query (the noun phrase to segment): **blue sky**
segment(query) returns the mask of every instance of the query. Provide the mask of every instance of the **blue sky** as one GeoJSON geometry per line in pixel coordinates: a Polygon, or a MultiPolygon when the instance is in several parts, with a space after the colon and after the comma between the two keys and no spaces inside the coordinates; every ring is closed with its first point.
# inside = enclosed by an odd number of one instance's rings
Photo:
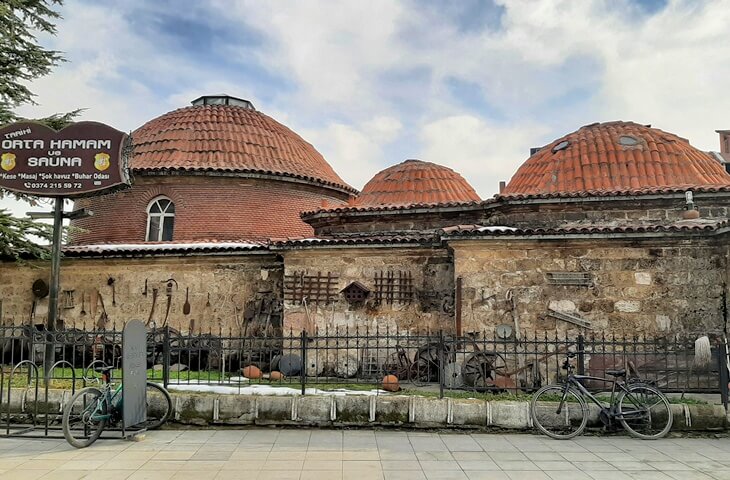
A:
{"type": "MultiPolygon", "coordinates": [[[[484,198],[495,194],[499,180],[507,180],[527,157],[530,147],[542,145],[592,121],[633,120],[680,134],[702,149],[719,149],[715,129],[730,128],[730,95],[726,92],[730,73],[730,0],[574,0],[351,1],[155,0],[66,0],[56,37],[41,38],[46,46],[64,51],[69,61],[32,85],[40,105],[21,107],[22,115],[37,116],[84,107],[84,118],[102,121],[128,131],[167,111],[184,106],[199,95],[223,92],[251,100],[258,109],[287,125],[314,144],[346,181],[359,188],[380,169],[412,157],[447,165],[463,174],[484,198]]],[[[27,210],[3,199],[0,204],[21,212],[27,210]]]]}

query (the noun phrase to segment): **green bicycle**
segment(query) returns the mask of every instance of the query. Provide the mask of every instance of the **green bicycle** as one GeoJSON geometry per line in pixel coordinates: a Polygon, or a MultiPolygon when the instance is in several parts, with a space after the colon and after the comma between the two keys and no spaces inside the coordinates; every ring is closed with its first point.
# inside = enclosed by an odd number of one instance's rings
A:
{"type": "MultiPolygon", "coordinates": [[[[112,390],[111,377],[112,367],[105,366],[94,370],[101,374],[102,382],[102,387],[87,387],[77,391],[64,408],[62,423],[64,436],[69,444],[77,448],[84,448],[94,443],[106,427],[118,425],[123,418],[122,413],[123,402],[122,383],[112,390]]],[[[147,420],[139,426],[149,431],[158,428],[169,419],[172,409],[171,397],[165,388],[158,384],[151,382],[146,383],[147,420]]]]}

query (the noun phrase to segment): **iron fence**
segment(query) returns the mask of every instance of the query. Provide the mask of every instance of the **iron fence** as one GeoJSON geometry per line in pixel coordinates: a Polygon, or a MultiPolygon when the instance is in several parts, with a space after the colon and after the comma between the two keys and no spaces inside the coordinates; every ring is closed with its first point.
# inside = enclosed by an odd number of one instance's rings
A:
{"type": "MultiPolygon", "coordinates": [[[[603,377],[606,370],[626,367],[629,360],[637,366],[642,378],[654,383],[665,392],[719,393],[728,394],[725,348],[720,336],[711,336],[711,354],[710,358],[695,351],[695,336],[635,337],[531,334],[519,338],[500,338],[492,332],[481,332],[459,337],[440,332],[415,333],[393,330],[359,328],[323,330],[312,334],[291,331],[272,335],[247,336],[224,330],[190,333],[182,333],[166,327],[147,329],[147,377],[174,389],[253,392],[271,387],[290,387],[304,394],[321,389],[370,389],[383,387],[385,377],[390,375],[388,385],[405,390],[442,395],[450,392],[497,393],[529,393],[563,375],[562,364],[568,351],[576,352],[577,373],[603,377]]],[[[93,367],[104,364],[121,369],[122,349],[122,332],[117,330],[85,330],[71,329],[49,332],[30,326],[2,326],[0,333],[0,396],[22,377],[37,386],[44,374],[54,381],[78,382],[97,375],[93,367]],[[50,345],[54,353],[54,363],[46,370],[43,365],[45,349],[50,345]]],[[[589,385],[601,390],[600,381],[589,385]]]]}

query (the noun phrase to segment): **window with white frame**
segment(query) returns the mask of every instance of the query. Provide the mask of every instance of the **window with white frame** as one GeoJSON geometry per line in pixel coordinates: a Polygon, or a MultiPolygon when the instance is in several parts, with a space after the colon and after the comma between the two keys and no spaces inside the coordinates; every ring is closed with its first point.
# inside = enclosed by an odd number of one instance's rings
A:
{"type": "Polygon", "coordinates": [[[175,205],[170,199],[163,197],[159,197],[152,201],[148,208],[148,217],[146,241],[172,241],[173,235],[175,212],[175,205]]]}

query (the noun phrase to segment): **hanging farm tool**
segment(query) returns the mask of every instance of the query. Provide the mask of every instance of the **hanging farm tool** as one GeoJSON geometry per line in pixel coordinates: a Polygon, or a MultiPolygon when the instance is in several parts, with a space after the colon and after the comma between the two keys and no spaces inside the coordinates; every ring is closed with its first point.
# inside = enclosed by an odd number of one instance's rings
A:
{"type": "Polygon", "coordinates": [[[152,304],[149,316],[147,321],[146,324],[148,326],[152,323],[158,296],[158,289],[153,287],[152,292],[152,304]]]}
{"type": "Polygon", "coordinates": [[[112,305],[116,307],[115,290],[115,280],[113,277],[109,277],[107,281],[107,285],[111,286],[112,292],[112,305]]]}
{"type": "Polygon", "coordinates": [[[183,306],[183,314],[185,315],[189,315],[191,310],[191,309],[189,301],[189,287],[186,287],[186,295],[185,302],[183,306]]]}
{"type": "Polygon", "coordinates": [[[169,316],[171,306],[173,290],[174,286],[177,290],[178,284],[174,279],[171,278],[166,281],[166,292],[167,300],[166,311],[162,326],[166,327],[169,316]]]}

